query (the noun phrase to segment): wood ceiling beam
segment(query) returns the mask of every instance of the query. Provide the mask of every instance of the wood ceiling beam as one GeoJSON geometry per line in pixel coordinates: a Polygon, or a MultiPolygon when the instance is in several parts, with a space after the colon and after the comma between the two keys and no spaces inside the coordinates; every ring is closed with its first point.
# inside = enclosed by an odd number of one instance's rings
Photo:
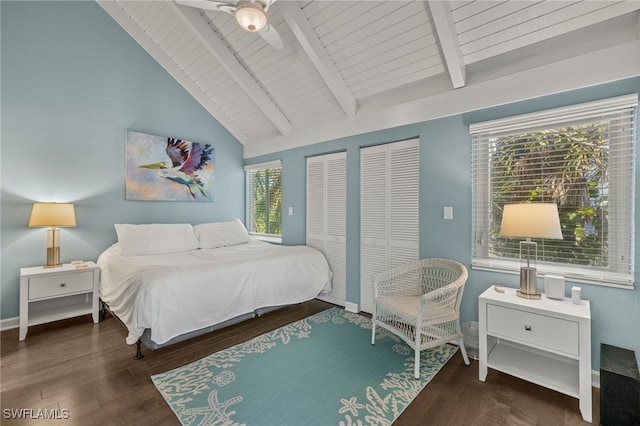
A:
{"type": "Polygon", "coordinates": [[[284,1],[278,3],[281,13],[297,39],[329,88],[335,98],[341,106],[348,117],[354,117],[357,111],[358,105],[356,100],[343,79],[334,63],[329,56],[297,2],[288,2],[284,1]]]}
{"type": "Polygon", "coordinates": [[[455,25],[450,5],[448,1],[427,1],[426,3],[431,11],[431,15],[435,29],[449,73],[454,88],[459,88],[465,86],[466,82],[466,68],[457,34],[455,31],[455,25]]]}
{"type": "Polygon", "coordinates": [[[173,2],[167,2],[174,12],[185,24],[194,35],[206,48],[273,124],[283,135],[290,132],[292,125],[262,89],[239,62],[219,37],[213,31],[197,9],[179,5],[173,2]]]}
{"type": "Polygon", "coordinates": [[[108,14],[148,53],[192,96],[223,126],[241,143],[245,146],[249,141],[249,137],[217,106],[213,100],[204,93],[164,51],[133,21],[115,1],[107,0],[97,0],[98,5],[108,14]]]}

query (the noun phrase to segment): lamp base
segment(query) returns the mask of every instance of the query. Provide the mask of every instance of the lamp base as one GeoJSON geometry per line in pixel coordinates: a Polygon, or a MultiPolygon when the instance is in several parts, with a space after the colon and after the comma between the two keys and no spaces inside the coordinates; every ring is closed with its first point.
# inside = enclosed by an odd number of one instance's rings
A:
{"type": "Polygon", "coordinates": [[[533,294],[522,293],[520,290],[516,290],[516,295],[519,297],[527,299],[536,300],[540,300],[541,298],[541,293],[537,293],[533,294]]]}
{"type": "Polygon", "coordinates": [[[61,267],[62,265],[60,261],[60,247],[47,247],[47,264],[42,267],[47,268],[54,268],[61,267]]]}
{"type": "Polygon", "coordinates": [[[541,294],[537,290],[537,273],[536,268],[530,267],[522,267],[520,271],[520,289],[516,291],[517,296],[528,299],[538,300],[541,299],[541,294]]]}

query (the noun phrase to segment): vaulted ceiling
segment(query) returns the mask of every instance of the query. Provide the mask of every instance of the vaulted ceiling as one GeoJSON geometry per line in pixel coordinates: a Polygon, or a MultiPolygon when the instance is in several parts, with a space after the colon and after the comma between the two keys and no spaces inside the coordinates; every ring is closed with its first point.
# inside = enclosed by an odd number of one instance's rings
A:
{"type": "Polygon", "coordinates": [[[117,22],[201,104],[244,145],[245,158],[258,155],[486,107],[640,75],[640,1],[486,1],[422,1],[392,0],[336,1],[278,0],[268,7],[269,22],[278,32],[285,47],[278,51],[257,34],[241,29],[231,14],[184,6],[169,0],[98,0],[98,4],[117,22]]]}

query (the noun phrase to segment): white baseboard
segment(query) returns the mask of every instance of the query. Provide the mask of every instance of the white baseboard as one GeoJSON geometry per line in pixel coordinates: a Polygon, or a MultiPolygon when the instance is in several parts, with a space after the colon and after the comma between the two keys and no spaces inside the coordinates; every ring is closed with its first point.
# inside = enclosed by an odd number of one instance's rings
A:
{"type": "Polygon", "coordinates": [[[592,386],[598,388],[600,388],[600,372],[595,370],[592,370],[592,386]]]}
{"type": "Polygon", "coordinates": [[[359,311],[358,305],[354,303],[350,302],[345,302],[345,310],[350,311],[348,312],[358,313],[359,311]]]}
{"type": "Polygon", "coordinates": [[[331,294],[321,294],[316,297],[316,299],[330,303],[331,303],[338,306],[344,306],[345,302],[344,300],[330,295],[331,294]]]}
{"type": "Polygon", "coordinates": [[[18,328],[19,326],[19,317],[12,317],[14,318],[9,318],[1,320],[0,321],[0,331],[10,330],[11,329],[18,328]]]}

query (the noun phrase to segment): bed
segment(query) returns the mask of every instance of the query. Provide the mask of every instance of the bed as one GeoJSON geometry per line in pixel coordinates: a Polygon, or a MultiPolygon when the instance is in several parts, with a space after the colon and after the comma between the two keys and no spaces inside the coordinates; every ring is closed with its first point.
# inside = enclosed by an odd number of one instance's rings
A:
{"type": "Polygon", "coordinates": [[[287,246],[272,244],[251,238],[240,220],[195,225],[181,224],[115,225],[118,241],[100,255],[96,263],[101,267],[100,298],[110,312],[123,322],[128,331],[127,344],[137,344],[140,357],[140,341],[152,350],[259,315],[275,308],[306,301],[331,290],[331,272],[323,253],[306,246],[287,246]]]}

